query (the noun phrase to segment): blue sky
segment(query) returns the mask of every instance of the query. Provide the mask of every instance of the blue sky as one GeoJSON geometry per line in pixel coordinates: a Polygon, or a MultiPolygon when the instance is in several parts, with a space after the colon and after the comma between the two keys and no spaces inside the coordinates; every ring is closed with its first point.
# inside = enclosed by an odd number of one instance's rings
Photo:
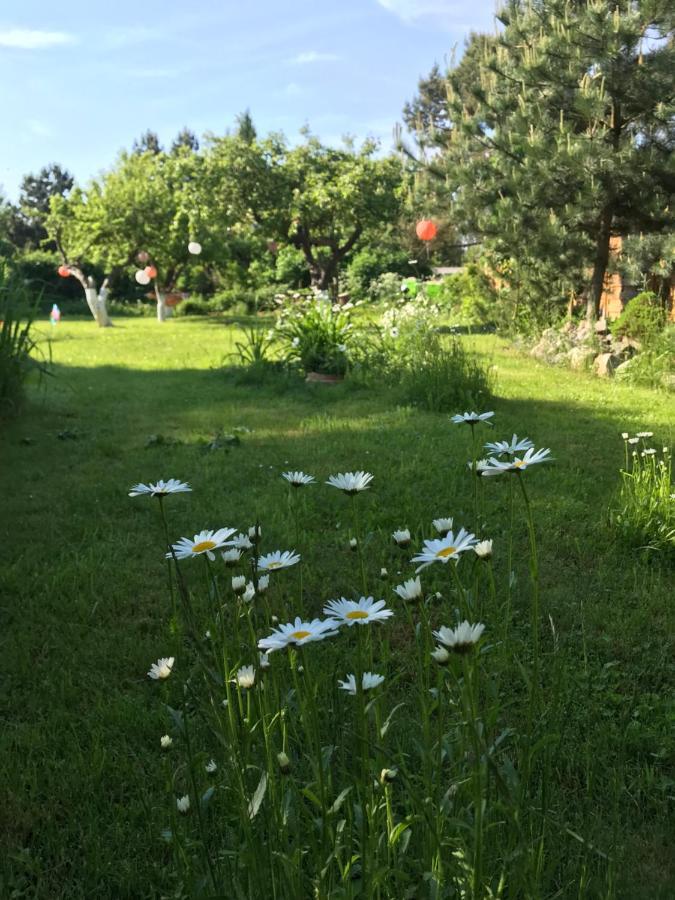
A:
{"type": "Polygon", "coordinates": [[[112,3],[101,0],[24,0],[0,5],[0,98],[3,120],[3,139],[0,145],[0,187],[14,201],[22,175],[52,161],[62,163],[82,182],[113,162],[116,154],[149,127],[168,143],[184,124],[200,135],[207,130],[223,134],[240,111],[250,107],[258,131],[281,130],[294,140],[305,123],[325,141],[338,143],[343,134],[379,137],[387,147],[404,102],[413,95],[419,76],[460,48],[470,30],[493,30],[494,0],[250,0],[116,0],[112,3]]]}

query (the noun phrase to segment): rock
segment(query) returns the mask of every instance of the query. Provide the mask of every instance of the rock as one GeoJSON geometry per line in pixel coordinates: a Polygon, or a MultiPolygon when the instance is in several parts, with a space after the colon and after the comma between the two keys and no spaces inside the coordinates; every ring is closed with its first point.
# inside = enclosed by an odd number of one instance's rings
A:
{"type": "Polygon", "coordinates": [[[592,330],[590,323],[586,321],[582,321],[577,325],[576,332],[576,338],[575,338],[578,343],[582,343],[588,339],[591,336],[592,330]]]}
{"type": "Polygon", "coordinates": [[[599,354],[594,360],[593,367],[597,375],[601,377],[606,377],[611,376],[622,361],[620,356],[608,352],[599,354]]]}
{"type": "Polygon", "coordinates": [[[625,336],[612,343],[613,345],[614,351],[626,355],[628,358],[636,354],[641,348],[640,342],[625,336]]]}
{"type": "Polygon", "coordinates": [[[589,368],[597,353],[591,348],[578,346],[572,348],[567,355],[569,366],[574,370],[583,370],[589,368]]]}
{"type": "Polygon", "coordinates": [[[629,370],[633,362],[633,358],[628,358],[619,364],[614,371],[614,377],[621,378],[629,374],[629,370]]]}
{"type": "Polygon", "coordinates": [[[605,317],[601,317],[595,322],[594,329],[596,334],[606,334],[608,331],[608,326],[607,321],[605,317]]]}

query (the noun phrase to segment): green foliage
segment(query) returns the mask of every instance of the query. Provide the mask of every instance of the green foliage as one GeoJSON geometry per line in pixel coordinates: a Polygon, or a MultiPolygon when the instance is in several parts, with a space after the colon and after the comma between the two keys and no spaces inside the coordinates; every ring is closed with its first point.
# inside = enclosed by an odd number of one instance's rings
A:
{"type": "MultiPolygon", "coordinates": [[[[53,303],[57,303],[61,309],[83,312],[86,308],[83,302],[82,290],[75,278],[61,278],[56,271],[62,262],[57,252],[45,250],[28,250],[17,256],[15,261],[16,275],[24,280],[32,295],[38,298],[38,310],[43,313],[48,313],[53,303]]],[[[98,277],[102,274],[98,266],[87,267],[98,277]]]]}
{"type": "Polygon", "coordinates": [[[650,292],[643,292],[629,300],[621,314],[610,326],[612,333],[618,337],[626,336],[644,341],[648,343],[654,340],[664,328],[666,321],[666,313],[657,296],[650,292]]]}
{"type": "Polygon", "coordinates": [[[300,249],[285,244],[279,248],[276,255],[275,268],[275,278],[278,283],[286,285],[292,288],[309,287],[309,275],[304,255],[300,249]]]}
{"type": "Polygon", "coordinates": [[[664,389],[668,391],[675,391],[675,324],[669,324],[661,331],[644,343],[640,352],[630,359],[626,367],[617,373],[619,377],[632,384],[639,384],[658,389],[664,389]]]}
{"type": "Polygon", "coordinates": [[[46,372],[46,366],[36,358],[36,342],[32,330],[36,304],[32,299],[32,295],[23,283],[22,279],[10,272],[6,265],[0,263],[0,416],[9,415],[17,411],[22,401],[24,384],[31,372],[46,372]]]}
{"type": "Polygon", "coordinates": [[[410,275],[412,267],[409,263],[409,254],[391,241],[381,240],[373,233],[370,243],[358,251],[352,258],[346,273],[346,284],[347,290],[353,300],[365,299],[372,294],[371,290],[373,283],[386,273],[396,274],[400,285],[401,276],[410,275]]]}
{"type": "Polygon", "coordinates": [[[675,561],[675,505],[673,501],[672,466],[670,448],[656,449],[650,446],[651,441],[644,437],[632,439],[624,438],[625,450],[625,464],[621,472],[621,483],[611,516],[613,525],[622,539],[632,546],[662,553],[675,561]]]}
{"type": "Polygon", "coordinates": [[[308,300],[296,308],[284,312],[278,324],[278,334],[288,361],[297,361],[305,373],[314,372],[333,375],[343,375],[347,372],[348,358],[348,346],[351,340],[351,326],[349,314],[333,308],[327,299],[308,300]]]}
{"type": "Polygon", "coordinates": [[[494,313],[494,298],[491,293],[487,280],[476,265],[472,264],[467,266],[462,272],[446,276],[438,287],[439,291],[434,299],[441,307],[451,315],[454,324],[473,326],[488,324],[493,321],[494,313]]]}

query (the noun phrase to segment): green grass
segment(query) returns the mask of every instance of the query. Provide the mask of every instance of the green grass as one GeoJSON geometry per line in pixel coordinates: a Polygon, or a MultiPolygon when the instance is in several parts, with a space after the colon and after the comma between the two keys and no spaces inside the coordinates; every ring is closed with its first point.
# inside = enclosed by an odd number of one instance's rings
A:
{"type": "MultiPolygon", "coordinates": [[[[386,565],[395,584],[411,571],[394,554],[387,535],[400,525],[428,538],[431,518],[451,514],[459,524],[471,515],[471,484],[464,471],[469,451],[469,430],[450,426],[447,416],[396,406],[391,394],[352,386],[242,385],[220,367],[233,348],[234,332],[216,320],[156,322],[143,319],[119,319],[115,328],[99,330],[88,321],[63,321],[57,328],[52,347],[55,377],[31,392],[25,414],[2,428],[0,587],[2,608],[0,775],[4,790],[0,813],[0,896],[50,899],[167,897],[175,888],[170,850],[159,838],[167,817],[165,785],[157,746],[168,726],[145,673],[151,661],[168,652],[167,605],[160,528],[152,504],[125,496],[132,483],[170,476],[189,480],[195,493],[173,498],[170,511],[176,536],[208,527],[262,521],[269,548],[292,546],[281,470],[298,467],[324,478],[332,472],[363,468],[375,473],[374,488],[362,499],[367,551],[372,578],[386,565]],[[217,434],[243,426],[239,444],[211,451],[206,445],[217,434]]],[[[496,368],[495,439],[516,432],[552,449],[557,463],[533,472],[529,485],[540,544],[543,608],[554,624],[563,686],[555,765],[555,809],[584,845],[562,830],[546,846],[559,897],[615,896],[633,900],[665,900],[675,894],[672,833],[667,807],[673,792],[673,650],[672,575],[657,555],[644,556],[617,543],[606,521],[623,457],[622,431],[653,430],[659,443],[672,444],[673,401],[663,394],[543,366],[517,354],[496,337],[466,339],[496,368]],[[589,843],[611,857],[613,885],[601,889],[592,877],[597,855],[589,843]],[[580,888],[577,863],[588,866],[589,888],[580,888]]],[[[347,526],[342,505],[320,488],[309,496],[308,525],[319,535],[322,552],[309,561],[308,594],[321,601],[351,590],[347,526]]],[[[487,509],[498,569],[504,570],[505,493],[488,484],[487,509]]],[[[527,582],[527,558],[517,559],[516,598],[527,582]]]]}

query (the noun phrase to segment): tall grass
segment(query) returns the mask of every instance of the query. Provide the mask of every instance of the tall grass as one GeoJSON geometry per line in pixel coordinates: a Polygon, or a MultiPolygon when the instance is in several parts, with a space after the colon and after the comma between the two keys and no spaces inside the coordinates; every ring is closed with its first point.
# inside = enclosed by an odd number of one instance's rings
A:
{"type": "Polygon", "coordinates": [[[37,302],[32,302],[26,288],[4,263],[0,262],[0,414],[12,414],[17,411],[22,401],[24,384],[30,373],[34,371],[45,372],[45,366],[33,356],[37,346],[32,334],[32,328],[37,302]]]}

